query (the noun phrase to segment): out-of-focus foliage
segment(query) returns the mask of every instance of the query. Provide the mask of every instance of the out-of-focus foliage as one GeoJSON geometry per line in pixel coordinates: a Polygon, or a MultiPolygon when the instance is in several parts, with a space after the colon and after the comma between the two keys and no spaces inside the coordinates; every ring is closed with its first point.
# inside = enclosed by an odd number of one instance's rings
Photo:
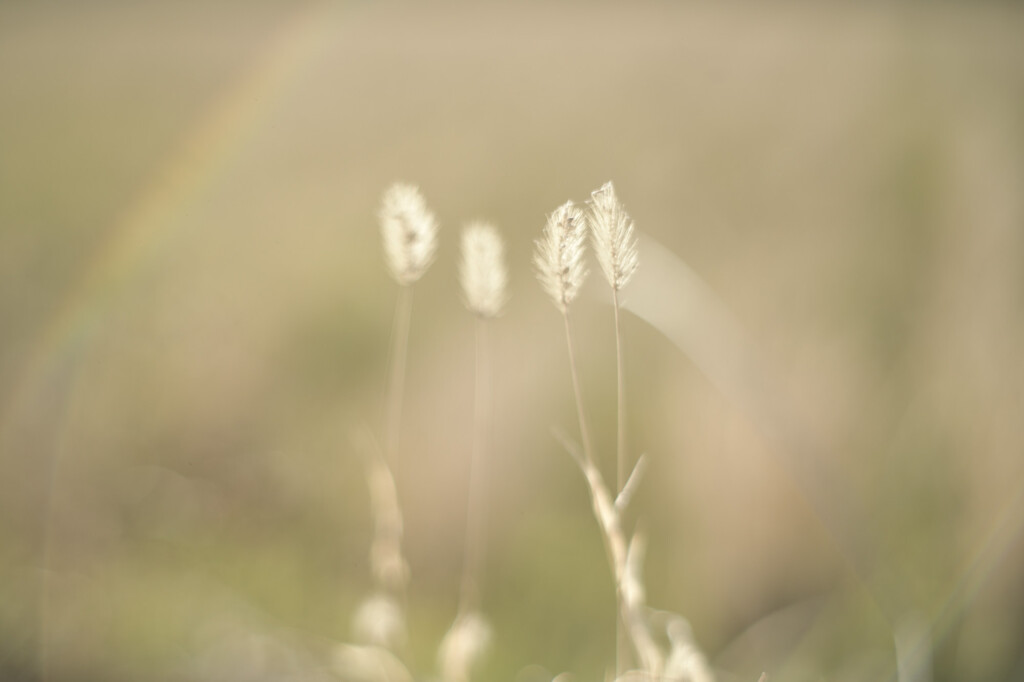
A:
{"type": "MultiPolygon", "coordinates": [[[[418,183],[440,222],[438,258],[416,287],[400,458],[392,465],[407,524],[409,659],[428,672],[456,607],[463,539],[473,380],[473,322],[458,294],[458,229],[469,219],[493,220],[507,240],[510,295],[503,316],[490,322],[495,410],[482,607],[494,629],[483,680],[545,679],[542,668],[600,680],[615,639],[612,582],[583,479],[549,433],[575,419],[560,318],[531,274],[530,253],[550,211],[612,179],[640,234],[654,236],[699,275],[737,324],[761,384],[744,404],[659,332],[628,313],[624,319],[630,450],[650,460],[629,521],[646,530],[648,602],[685,615],[721,679],[872,680],[893,674],[898,657],[906,679],[994,681],[1024,676],[1024,14],[1015,5],[861,6],[836,4],[440,5],[245,3],[0,2],[0,678],[7,680],[331,680],[330,663],[371,583],[368,556],[372,524],[362,462],[351,443],[353,429],[380,430],[395,285],[387,273],[376,220],[381,192],[396,180],[418,183]]],[[[615,443],[614,340],[606,286],[592,276],[573,308],[583,387],[604,471],[613,472],[615,443]]]]}

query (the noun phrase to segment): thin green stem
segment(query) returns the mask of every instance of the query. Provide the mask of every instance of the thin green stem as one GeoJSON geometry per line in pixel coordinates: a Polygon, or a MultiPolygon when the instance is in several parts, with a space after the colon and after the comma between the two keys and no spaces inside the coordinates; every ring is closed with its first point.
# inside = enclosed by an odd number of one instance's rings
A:
{"type": "Polygon", "coordinates": [[[466,531],[466,542],[463,575],[460,597],[459,614],[463,615],[479,608],[481,578],[484,549],[485,510],[484,506],[487,457],[487,437],[490,421],[490,407],[489,374],[486,331],[486,321],[479,317],[476,325],[474,412],[474,423],[467,506],[466,531]]]}
{"type": "MultiPolygon", "coordinates": [[[[626,430],[624,377],[623,358],[618,295],[617,289],[612,288],[616,346],[617,404],[617,422],[616,495],[622,491],[626,480],[626,430]]],[[[629,646],[625,631],[620,604],[620,612],[616,626],[617,665],[616,672],[617,676],[621,676],[629,654],[629,646]]]]}
{"type": "Polygon", "coordinates": [[[613,290],[613,303],[616,345],[617,397],[617,463],[616,494],[621,491],[625,484],[627,468],[626,455],[626,416],[624,378],[624,368],[618,297],[617,290],[613,290]]]}
{"type": "MultiPolygon", "coordinates": [[[[383,467],[388,468],[395,465],[398,454],[408,348],[410,332],[413,295],[411,286],[402,286],[396,303],[392,334],[392,340],[385,423],[385,449],[383,455],[383,467]]],[[[397,585],[383,586],[392,593],[401,605],[404,613],[407,606],[407,597],[404,583],[397,585]]],[[[401,512],[394,512],[399,520],[398,534],[391,540],[396,543],[401,542],[400,527],[401,512]]],[[[403,652],[393,652],[404,658],[403,652]]],[[[393,508],[398,509],[396,500],[393,508]]]]}
{"type": "MultiPolygon", "coordinates": [[[[587,464],[592,467],[596,467],[592,444],[586,422],[581,389],[579,380],[568,310],[563,312],[570,367],[584,455],[587,464]]],[[[617,676],[621,674],[625,657],[622,652],[628,649],[622,627],[624,615],[622,608],[622,599],[616,598],[616,668],[617,676]]],[[[616,560],[611,560],[613,570],[616,574],[617,592],[620,587],[620,578],[616,560]]]]}
{"type": "Polygon", "coordinates": [[[388,462],[393,465],[397,456],[402,408],[412,305],[412,287],[402,286],[396,305],[393,329],[385,436],[385,456],[388,462]]]}
{"type": "Polygon", "coordinates": [[[580,430],[583,446],[584,456],[588,464],[594,465],[595,459],[593,452],[592,444],[586,422],[581,390],[579,381],[568,311],[566,309],[563,313],[570,367],[580,430]]]}

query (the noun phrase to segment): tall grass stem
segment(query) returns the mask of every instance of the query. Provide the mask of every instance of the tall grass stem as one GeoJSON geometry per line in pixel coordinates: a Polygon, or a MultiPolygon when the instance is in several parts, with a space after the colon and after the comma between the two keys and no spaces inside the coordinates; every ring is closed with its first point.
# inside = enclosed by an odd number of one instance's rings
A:
{"type": "Polygon", "coordinates": [[[385,439],[385,454],[389,464],[393,465],[397,456],[399,439],[409,337],[412,305],[412,287],[402,285],[396,305],[392,336],[392,343],[389,384],[387,400],[386,432],[385,439]]]}
{"type": "Polygon", "coordinates": [[[617,461],[616,494],[622,491],[625,484],[628,466],[626,460],[626,414],[624,376],[624,366],[618,297],[618,291],[613,289],[613,301],[616,347],[617,401],[617,461]]]}
{"type": "MultiPolygon", "coordinates": [[[[616,488],[615,492],[617,496],[622,492],[626,483],[626,431],[624,373],[624,369],[618,297],[618,290],[612,287],[616,348],[617,404],[617,438],[616,461],[616,488]]],[[[629,655],[629,644],[626,633],[620,606],[616,624],[616,673],[617,677],[621,676],[626,668],[629,655]]]]}
{"type": "MultiPolygon", "coordinates": [[[[583,450],[586,464],[591,467],[596,467],[594,454],[586,421],[572,335],[567,307],[563,312],[569,360],[583,450]]],[[[624,615],[622,611],[621,600],[616,599],[616,659],[615,668],[617,677],[622,674],[625,657],[624,650],[628,650],[622,624],[624,615]]]]}
{"type": "Polygon", "coordinates": [[[490,375],[488,363],[486,320],[480,316],[476,321],[475,356],[474,420],[472,450],[470,463],[466,526],[466,541],[463,576],[460,594],[459,615],[465,615],[479,608],[481,575],[485,545],[484,535],[485,523],[485,508],[484,504],[487,460],[487,445],[490,426],[490,375]]]}
{"type": "Polygon", "coordinates": [[[594,465],[595,459],[592,444],[587,426],[580,384],[568,312],[566,308],[563,312],[563,317],[565,328],[570,368],[576,404],[584,456],[588,464],[594,465]]]}

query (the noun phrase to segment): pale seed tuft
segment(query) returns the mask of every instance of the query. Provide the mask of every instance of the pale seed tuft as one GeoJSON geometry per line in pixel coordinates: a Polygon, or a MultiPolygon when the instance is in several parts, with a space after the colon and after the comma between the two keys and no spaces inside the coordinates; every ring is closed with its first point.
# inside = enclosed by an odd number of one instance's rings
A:
{"type": "Polygon", "coordinates": [[[420,191],[412,185],[397,182],[385,192],[379,214],[383,242],[387,263],[392,275],[400,285],[409,285],[418,280],[433,261],[437,245],[437,222],[435,216],[428,208],[420,191]]]}
{"type": "Polygon", "coordinates": [[[534,262],[539,280],[558,308],[564,312],[577,295],[587,273],[583,260],[586,224],[582,210],[575,206],[571,200],[556,209],[549,217],[541,238],[535,241],[536,248],[534,262]]]}
{"type": "Polygon", "coordinates": [[[626,285],[638,266],[638,253],[633,221],[616,195],[612,183],[608,182],[590,195],[588,219],[590,223],[592,239],[596,257],[607,280],[613,289],[617,291],[626,285]]]}
{"type": "Polygon", "coordinates": [[[460,277],[466,307],[476,315],[487,318],[498,316],[506,300],[507,273],[504,261],[504,247],[503,242],[496,228],[488,222],[473,222],[464,229],[462,237],[462,259],[460,267],[460,277]]]}

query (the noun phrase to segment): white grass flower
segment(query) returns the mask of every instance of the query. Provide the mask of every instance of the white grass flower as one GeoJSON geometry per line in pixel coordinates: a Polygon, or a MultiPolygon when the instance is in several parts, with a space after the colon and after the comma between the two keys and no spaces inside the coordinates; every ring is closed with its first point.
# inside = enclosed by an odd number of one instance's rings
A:
{"type": "Polygon", "coordinates": [[[403,610],[394,598],[379,592],[365,600],[360,606],[353,618],[353,629],[356,639],[363,643],[395,651],[404,645],[406,638],[406,628],[403,610]]]}
{"type": "Polygon", "coordinates": [[[466,305],[471,312],[482,317],[494,317],[499,314],[506,300],[507,273],[504,261],[504,245],[496,228],[488,222],[473,222],[464,229],[462,237],[462,259],[460,267],[460,278],[466,305]]]}
{"type": "Polygon", "coordinates": [[[459,616],[445,635],[439,649],[439,659],[440,677],[443,682],[469,682],[471,671],[489,647],[491,640],[491,629],[486,619],[478,613],[471,612],[459,616]]]}
{"type": "Polygon", "coordinates": [[[536,247],[534,262],[539,280],[558,308],[565,313],[568,306],[575,298],[587,274],[583,259],[586,226],[583,213],[571,200],[556,209],[549,217],[541,238],[535,241],[536,247]]]}
{"type": "Polygon", "coordinates": [[[418,280],[433,261],[437,245],[437,222],[433,213],[428,209],[420,191],[414,185],[395,183],[384,194],[379,216],[387,263],[392,275],[400,285],[409,285],[418,280]]]}
{"type": "Polygon", "coordinates": [[[633,222],[615,193],[612,182],[608,182],[592,193],[592,197],[589,203],[589,218],[593,244],[597,259],[606,278],[613,289],[617,291],[626,285],[638,266],[638,253],[633,222]]]}

